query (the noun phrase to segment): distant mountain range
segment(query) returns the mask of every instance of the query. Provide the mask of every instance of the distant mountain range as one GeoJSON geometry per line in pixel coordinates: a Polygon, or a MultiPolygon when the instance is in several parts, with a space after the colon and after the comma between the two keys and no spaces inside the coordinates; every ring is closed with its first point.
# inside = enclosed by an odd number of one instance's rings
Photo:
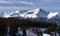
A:
{"type": "Polygon", "coordinates": [[[4,18],[15,17],[19,18],[17,17],[27,19],[28,18],[38,20],[43,20],[44,21],[45,20],[49,22],[54,22],[59,24],[60,22],[60,13],[58,12],[48,12],[40,8],[36,8],[38,9],[28,10],[20,10],[13,12],[0,12],[0,17],[4,18]]]}

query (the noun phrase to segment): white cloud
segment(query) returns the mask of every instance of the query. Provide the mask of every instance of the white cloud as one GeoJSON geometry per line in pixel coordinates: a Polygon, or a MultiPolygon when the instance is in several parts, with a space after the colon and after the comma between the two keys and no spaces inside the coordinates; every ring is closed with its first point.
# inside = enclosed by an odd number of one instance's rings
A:
{"type": "Polygon", "coordinates": [[[6,1],[0,1],[0,3],[12,5],[14,4],[14,2],[6,1]]]}
{"type": "Polygon", "coordinates": [[[31,2],[21,1],[19,3],[31,5],[33,5],[35,4],[31,2]]]}
{"type": "Polygon", "coordinates": [[[23,4],[30,5],[34,5],[34,3],[33,2],[21,1],[0,1],[0,3],[7,4],[11,4],[11,5],[16,3],[19,4],[23,4]]]}
{"type": "Polygon", "coordinates": [[[52,3],[56,2],[60,2],[60,0],[42,0],[40,1],[47,2],[51,2],[49,3],[53,2],[52,3]]]}

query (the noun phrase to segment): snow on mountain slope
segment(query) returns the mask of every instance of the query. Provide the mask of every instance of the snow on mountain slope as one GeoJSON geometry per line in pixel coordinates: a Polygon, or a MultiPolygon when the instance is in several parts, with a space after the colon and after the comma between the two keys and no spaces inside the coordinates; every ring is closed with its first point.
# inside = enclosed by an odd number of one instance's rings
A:
{"type": "Polygon", "coordinates": [[[41,17],[45,18],[50,19],[59,14],[57,13],[59,12],[47,12],[41,9],[42,8],[36,8],[38,9],[28,10],[30,11],[24,10],[20,10],[13,12],[5,12],[3,17],[6,18],[13,17],[17,17],[30,18],[34,18],[41,17]],[[23,12],[24,12],[24,13],[23,14],[23,12]]]}
{"type": "Polygon", "coordinates": [[[15,12],[5,12],[3,18],[15,17],[20,16],[18,17],[29,18],[37,18],[37,15],[36,15],[39,11],[39,9],[33,9],[35,10],[31,10],[24,13],[20,13],[20,11],[19,10],[15,12]],[[30,12],[31,12],[33,13],[31,14],[26,14],[30,12]]]}
{"type": "Polygon", "coordinates": [[[9,18],[12,13],[13,15],[13,12],[5,12],[3,18],[9,18]]]}
{"type": "Polygon", "coordinates": [[[35,15],[39,13],[40,9],[41,8],[38,8],[36,9],[35,10],[33,13],[34,15],[35,13],[35,15]]]}
{"type": "Polygon", "coordinates": [[[55,16],[59,14],[58,12],[50,12],[47,17],[47,19],[50,19],[55,16]]]}
{"type": "Polygon", "coordinates": [[[20,10],[13,12],[11,12],[7,11],[9,12],[4,12],[2,17],[5,18],[14,17],[18,17],[23,16],[27,10],[20,10]],[[23,12],[24,14],[22,14],[23,12]]]}
{"type": "Polygon", "coordinates": [[[45,18],[50,19],[59,14],[58,12],[47,12],[39,8],[31,10],[28,11],[24,10],[20,11],[22,10],[20,10],[13,12],[5,12],[3,17],[6,18],[13,17],[17,17],[17,16],[25,18],[34,18],[41,17],[45,18]],[[23,12],[25,13],[22,13],[23,12]]]}
{"type": "Polygon", "coordinates": [[[59,16],[60,13],[58,12],[56,12],[50,15],[51,17],[51,19],[49,16],[48,21],[49,22],[53,22],[51,23],[55,22],[53,23],[58,23],[59,25],[60,21],[60,14],[59,16]],[[52,15],[53,16],[51,16],[51,15],[52,15]]]}
{"type": "Polygon", "coordinates": [[[35,18],[39,17],[35,14],[38,14],[40,10],[38,9],[40,8],[36,9],[33,11],[29,11],[33,13],[31,14],[27,14],[26,13],[25,18],[35,18]]]}
{"type": "Polygon", "coordinates": [[[42,10],[44,9],[38,8],[37,9],[29,10],[20,10],[13,12],[5,12],[0,15],[4,14],[3,15],[2,17],[4,18],[15,17],[19,18],[18,17],[22,18],[21,17],[26,19],[27,18],[36,19],[37,21],[37,19],[41,20],[45,21],[43,20],[48,20],[49,22],[53,21],[51,22],[59,22],[60,20],[60,13],[58,12],[49,12],[42,10]]]}

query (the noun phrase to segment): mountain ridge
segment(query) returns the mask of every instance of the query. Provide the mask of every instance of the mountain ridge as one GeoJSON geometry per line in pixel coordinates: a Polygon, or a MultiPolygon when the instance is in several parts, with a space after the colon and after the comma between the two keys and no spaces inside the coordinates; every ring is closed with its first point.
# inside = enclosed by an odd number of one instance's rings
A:
{"type": "Polygon", "coordinates": [[[51,21],[59,23],[60,19],[60,13],[58,12],[48,12],[40,8],[36,8],[38,9],[28,10],[20,10],[13,12],[3,12],[5,13],[0,12],[3,14],[0,14],[1,15],[4,15],[0,17],[4,18],[15,17],[19,18],[18,17],[26,19],[29,18],[39,20],[37,19],[42,20],[44,20],[42,21],[47,20],[49,22],[53,22],[51,21]]]}

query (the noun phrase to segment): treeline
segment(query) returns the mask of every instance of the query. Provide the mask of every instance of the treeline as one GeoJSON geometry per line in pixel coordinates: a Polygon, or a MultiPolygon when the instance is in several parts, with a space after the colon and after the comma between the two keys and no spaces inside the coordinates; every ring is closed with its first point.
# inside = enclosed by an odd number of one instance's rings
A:
{"type": "MultiPolygon", "coordinates": [[[[5,32],[5,28],[8,27],[12,28],[11,29],[10,31],[12,32],[10,32],[11,36],[16,36],[15,33],[17,32],[17,28],[20,27],[21,27],[24,33],[26,33],[25,30],[26,32],[26,28],[31,27],[38,27],[36,28],[40,27],[47,28],[47,30],[45,30],[45,34],[47,32],[48,33],[55,32],[59,32],[60,34],[60,26],[56,26],[58,25],[55,23],[49,23],[46,21],[39,21],[27,19],[23,19],[15,18],[0,18],[0,35],[5,34],[1,32],[5,32]]],[[[27,34],[22,35],[25,36],[27,34]]]]}
{"type": "Polygon", "coordinates": [[[23,27],[21,26],[30,27],[46,27],[53,26],[57,26],[57,24],[55,23],[49,23],[46,21],[40,21],[27,19],[23,19],[13,18],[0,18],[0,26],[4,24],[6,27],[12,27],[12,25],[16,26],[17,27],[23,27]]]}

